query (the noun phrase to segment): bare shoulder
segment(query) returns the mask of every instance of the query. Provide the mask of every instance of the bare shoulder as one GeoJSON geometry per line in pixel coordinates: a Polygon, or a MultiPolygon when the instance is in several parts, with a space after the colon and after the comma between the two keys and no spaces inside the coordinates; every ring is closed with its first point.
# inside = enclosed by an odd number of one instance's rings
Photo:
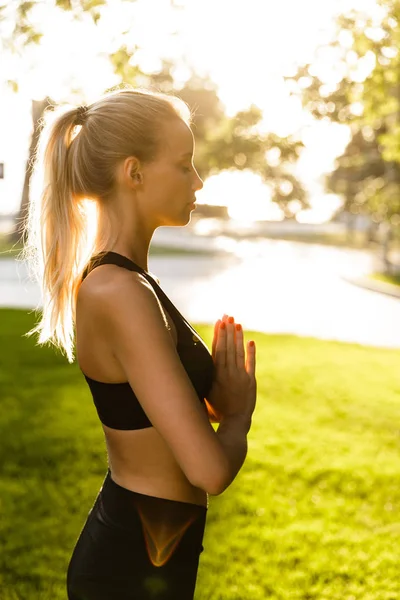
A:
{"type": "Polygon", "coordinates": [[[107,297],[112,294],[116,287],[120,290],[131,287],[130,283],[134,282],[138,285],[149,282],[139,273],[134,271],[130,271],[113,264],[106,264],[98,267],[91,272],[89,274],[80,285],[79,292],[80,297],[86,299],[100,300],[107,297]]]}
{"type": "Polygon", "coordinates": [[[98,267],[91,272],[85,279],[80,286],[78,294],[77,302],[90,310],[93,316],[103,314],[109,310],[139,299],[143,297],[143,293],[147,296],[158,299],[151,285],[141,273],[121,268],[115,265],[109,264],[98,267]]]}
{"type": "Polygon", "coordinates": [[[140,273],[121,268],[115,265],[103,265],[94,270],[83,282],[79,290],[78,301],[86,313],[89,311],[92,318],[103,328],[109,328],[109,334],[115,329],[123,326],[124,321],[129,320],[130,328],[138,320],[138,325],[149,324],[149,320],[154,324],[170,330],[170,325],[158,297],[149,281],[140,273]]]}

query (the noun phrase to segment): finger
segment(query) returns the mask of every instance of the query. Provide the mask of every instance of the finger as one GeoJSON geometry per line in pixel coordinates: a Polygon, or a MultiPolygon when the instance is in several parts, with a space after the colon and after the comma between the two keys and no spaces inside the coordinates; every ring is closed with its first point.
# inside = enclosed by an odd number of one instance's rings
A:
{"type": "Polygon", "coordinates": [[[212,358],[215,359],[216,344],[219,332],[219,328],[222,320],[218,319],[215,324],[214,329],[214,335],[212,345],[212,358]]]}
{"type": "Polygon", "coordinates": [[[235,340],[236,344],[236,364],[239,369],[245,369],[245,359],[244,342],[244,338],[242,326],[239,324],[235,324],[235,332],[236,336],[235,340]]]}
{"type": "MultiPolygon", "coordinates": [[[[234,342],[236,346],[236,325],[234,317],[230,315],[229,317],[228,315],[228,321],[226,322],[229,322],[229,319],[233,320],[233,326],[234,338],[234,342]]],[[[236,352],[236,347],[235,350],[236,352]]]]}
{"type": "Polygon", "coordinates": [[[224,314],[223,319],[222,317],[223,323],[224,321],[227,325],[229,323],[229,319],[233,319],[233,324],[235,321],[233,316],[224,314]]]}
{"type": "Polygon", "coordinates": [[[222,318],[222,322],[228,323],[228,321],[229,315],[225,314],[224,314],[222,318]]]}
{"type": "Polygon", "coordinates": [[[229,315],[225,314],[222,316],[221,323],[223,322],[227,325],[228,323],[229,315]]]}
{"type": "Polygon", "coordinates": [[[220,325],[215,347],[215,364],[220,367],[225,367],[227,363],[227,336],[226,325],[223,321],[220,325]]]}
{"type": "Polygon", "coordinates": [[[236,350],[236,345],[237,341],[236,336],[237,332],[236,327],[236,322],[234,318],[232,315],[232,317],[230,317],[234,319],[233,322],[234,338],[235,348],[235,352],[236,350]]]}
{"type": "Polygon", "coordinates": [[[234,318],[229,316],[228,321],[226,327],[227,331],[226,338],[226,363],[228,367],[233,370],[236,369],[236,351],[234,334],[234,318]]]}
{"type": "MultiPolygon", "coordinates": [[[[222,323],[225,323],[225,327],[228,323],[229,316],[225,313],[222,318],[218,320],[214,329],[214,333],[215,335],[215,331],[218,321],[219,323],[216,334],[213,341],[213,345],[212,356],[215,362],[216,358],[216,349],[217,343],[220,327],[222,323]]],[[[225,356],[225,360],[223,363],[226,367],[226,353],[225,356]]],[[[225,333],[226,335],[227,331],[225,328],[225,333]]],[[[226,347],[225,349],[225,354],[226,352],[226,347]]]]}
{"type": "Polygon", "coordinates": [[[256,351],[255,342],[253,341],[249,341],[247,345],[247,349],[246,368],[247,373],[253,377],[255,377],[256,357],[256,351]]]}
{"type": "Polygon", "coordinates": [[[236,339],[235,324],[234,317],[230,315],[224,314],[223,317],[223,322],[225,322],[227,326],[229,322],[229,319],[233,319],[234,331],[234,341],[236,344],[236,339]]]}

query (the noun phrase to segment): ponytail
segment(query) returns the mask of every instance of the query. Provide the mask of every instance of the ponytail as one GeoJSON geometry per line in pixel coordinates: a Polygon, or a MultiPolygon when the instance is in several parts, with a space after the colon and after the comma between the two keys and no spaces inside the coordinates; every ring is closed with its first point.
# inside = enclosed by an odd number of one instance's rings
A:
{"type": "Polygon", "coordinates": [[[38,198],[31,197],[25,229],[27,236],[26,243],[22,251],[22,259],[27,260],[30,273],[40,284],[43,303],[42,320],[27,335],[39,334],[38,343],[42,344],[48,341],[57,347],[65,349],[69,363],[74,361],[73,348],[74,340],[75,300],[79,283],[78,278],[93,251],[94,240],[90,238],[89,217],[91,212],[88,199],[79,198],[74,194],[71,178],[71,162],[70,149],[75,127],[76,109],[53,112],[47,123],[43,118],[43,125],[34,161],[34,178],[42,177],[42,193],[38,198]]]}

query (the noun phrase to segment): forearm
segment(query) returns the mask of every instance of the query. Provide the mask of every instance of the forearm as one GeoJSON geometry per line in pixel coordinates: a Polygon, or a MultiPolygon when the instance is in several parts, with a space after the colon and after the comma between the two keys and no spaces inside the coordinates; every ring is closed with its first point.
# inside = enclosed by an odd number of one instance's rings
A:
{"type": "Polygon", "coordinates": [[[247,443],[247,435],[251,426],[251,416],[237,415],[232,416],[223,417],[216,433],[223,447],[228,463],[228,473],[221,493],[230,485],[237,475],[241,468],[246,458],[248,446],[247,443]]]}

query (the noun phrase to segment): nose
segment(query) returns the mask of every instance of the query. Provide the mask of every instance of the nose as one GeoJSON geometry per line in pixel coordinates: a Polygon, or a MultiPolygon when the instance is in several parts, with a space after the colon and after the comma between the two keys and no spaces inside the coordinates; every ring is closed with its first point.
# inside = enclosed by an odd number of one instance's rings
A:
{"type": "Polygon", "coordinates": [[[196,175],[195,180],[193,186],[194,191],[197,191],[202,189],[204,184],[203,185],[203,181],[198,174],[196,170],[195,172],[196,175]]]}

